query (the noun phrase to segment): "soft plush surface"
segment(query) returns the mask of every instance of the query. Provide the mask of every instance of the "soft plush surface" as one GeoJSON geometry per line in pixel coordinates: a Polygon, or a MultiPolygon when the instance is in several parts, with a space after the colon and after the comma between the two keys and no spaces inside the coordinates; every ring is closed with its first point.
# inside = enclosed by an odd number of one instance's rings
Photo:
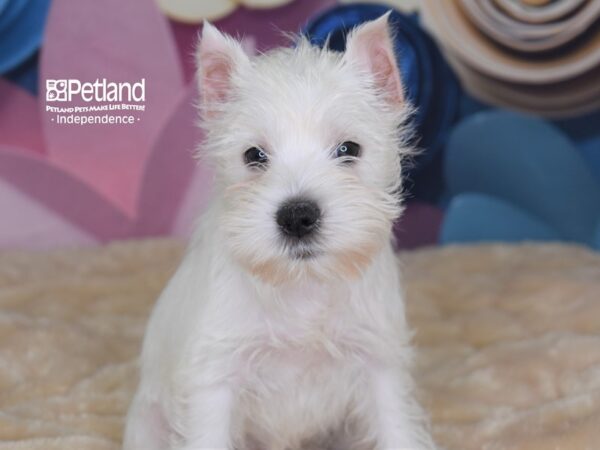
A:
{"type": "MultiPolygon", "coordinates": [[[[436,438],[449,450],[595,450],[600,442],[600,255],[580,248],[555,245],[449,247],[402,254],[410,319],[416,331],[415,342],[420,349],[415,371],[421,396],[431,415],[436,438]]],[[[174,240],[118,243],[101,249],[51,252],[46,254],[0,253],[0,449],[78,450],[119,449],[124,414],[136,384],[135,362],[151,305],[177,264],[183,246],[174,240]]]]}

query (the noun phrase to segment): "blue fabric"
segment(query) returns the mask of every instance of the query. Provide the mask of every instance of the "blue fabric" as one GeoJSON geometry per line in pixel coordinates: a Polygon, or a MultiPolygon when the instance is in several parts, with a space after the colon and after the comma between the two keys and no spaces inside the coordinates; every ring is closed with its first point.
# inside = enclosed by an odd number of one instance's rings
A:
{"type": "Polygon", "coordinates": [[[3,13],[3,12],[8,5],[9,4],[9,0],[0,0],[0,15],[4,14],[3,13]]]}
{"type": "Polygon", "coordinates": [[[27,0],[8,0],[5,4],[0,13],[0,36],[11,25],[19,18],[20,14],[24,12],[27,4],[27,0]]]}
{"type": "MultiPolygon", "coordinates": [[[[559,233],[561,239],[591,245],[600,219],[600,186],[570,139],[556,127],[540,119],[502,111],[480,112],[469,117],[455,127],[449,139],[445,155],[445,174],[450,198],[466,192],[475,192],[490,195],[527,212],[559,233]]],[[[519,227],[524,222],[516,220],[512,226],[519,227]]],[[[447,232],[444,239],[452,240],[452,236],[447,232]]],[[[464,219],[465,223],[472,218],[472,214],[464,219]]],[[[526,236],[526,229],[519,234],[526,236]]],[[[458,228],[455,224],[453,230],[458,228]]]]}
{"type": "MultiPolygon", "coordinates": [[[[600,183],[600,135],[580,140],[577,145],[581,153],[583,158],[594,174],[594,175],[600,183]]],[[[600,118],[596,123],[600,124],[600,118]]]]}
{"type": "Polygon", "coordinates": [[[592,243],[592,247],[600,251],[600,220],[599,222],[596,229],[596,233],[594,239],[592,243]]]}
{"type": "Polygon", "coordinates": [[[18,85],[22,88],[28,91],[33,95],[38,95],[39,73],[39,53],[37,52],[29,58],[15,69],[12,70],[4,75],[7,79],[18,85]]]}
{"type": "Polygon", "coordinates": [[[50,0],[9,0],[0,14],[0,74],[4,74],[16,68],[34,54],[41,44],[47,13],[49,8],[50,0]]]}
{"type": "Polygon", "coordinates": [[[440,242],[445,244],[456,243],[495,241],[506,242],[560,240],[561,236],[557,231],[543,221],[511,204],[495,197],[488,195],[476,193],[462,193],[453,198],[447,210],[440,234],[440,242]]]}

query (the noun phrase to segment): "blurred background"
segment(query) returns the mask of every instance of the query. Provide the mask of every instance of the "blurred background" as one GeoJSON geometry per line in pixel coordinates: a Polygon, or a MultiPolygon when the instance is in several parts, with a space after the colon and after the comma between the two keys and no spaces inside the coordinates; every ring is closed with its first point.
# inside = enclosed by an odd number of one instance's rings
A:
{"type": "Polygon", "coordinates": [[[70,246],[92,246],[114,240],[170,235],[186,237],[210,196],[211,172],[191,157],[202,137],[196,123],[193,49],[203,20],[208,19],[224,31],[241,38],[246,46],[257,51],[288,43],[282,32],[302,32],[317,44],[343,51],[347,31],[391,9],[397,57],[409,100],[418,108],[413,118],[416,146],[422,150],[405,175],[407,212],[395,228],[400,248],[463,242],[544,240],[573,242],[600,250],[600,0],[393,0],[363,3],[337,0],[0,0],[0,249],[42,249],[70,246]],[[103,80],[134,83],[145,79],[144,101],[56,101],[52,90],[62,81],[92,82],[103,80]],[[134,124],[93,124],[59,123],[62,116],[113,116],[130,113],[134,124]]]}

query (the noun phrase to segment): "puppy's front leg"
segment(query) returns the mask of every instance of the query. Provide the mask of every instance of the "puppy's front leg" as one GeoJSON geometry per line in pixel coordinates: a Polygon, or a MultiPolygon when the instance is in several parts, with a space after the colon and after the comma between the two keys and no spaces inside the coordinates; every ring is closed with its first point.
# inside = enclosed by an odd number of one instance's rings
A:
{"type": "Polygon", "coordinates": [[[231,421],[233,398],[232,387],[224,382],[209,386],[198,388],[191,394],[187,408],[186,427],[183,446],[180,450],[228,450],[232,448],[230,427],[231,421]]]}
{"type": "Polygon", "coordinates": [[[372,368],[370,377],[375,408],[373,420],[374,429],[378,450],[435,450],[434,444],[425,432],[421,423],[422,415],[419,407],[413,398],[410,390],[411,382],[408,375],[398,370],[394,370],[388,367],[372,368]]]}

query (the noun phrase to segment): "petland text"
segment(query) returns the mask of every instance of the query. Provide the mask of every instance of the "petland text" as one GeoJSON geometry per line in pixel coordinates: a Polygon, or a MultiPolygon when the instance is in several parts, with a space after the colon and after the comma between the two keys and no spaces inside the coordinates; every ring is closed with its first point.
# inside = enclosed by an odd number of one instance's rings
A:
{"type": "Polygon", "coordinates": [[[112,82],[104,78],[91,82],[82,82],[76,79],[46,79],[46,102],[69,102],[80,99],[86,102],[145,102],[145,78],[133,83],[129,82],[112,82]]]}

